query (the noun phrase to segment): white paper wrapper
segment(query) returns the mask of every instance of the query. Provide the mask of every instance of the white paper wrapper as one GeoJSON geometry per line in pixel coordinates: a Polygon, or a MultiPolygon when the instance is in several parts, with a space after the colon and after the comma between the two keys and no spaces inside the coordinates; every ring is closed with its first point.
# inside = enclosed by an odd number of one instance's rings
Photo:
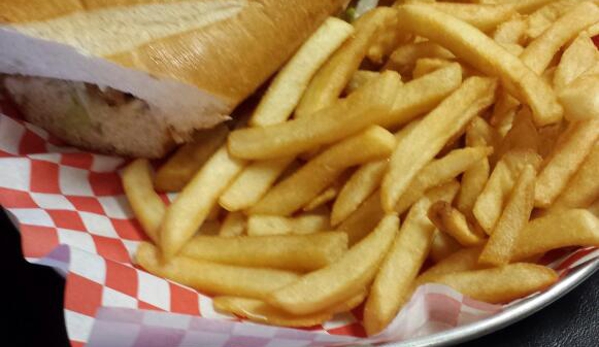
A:
{"type": "MultiPolygon", "coordinates": [[[[245,347],[342,346],[404,340],[438,332],[480,320],[502,311],[501,306],[477,302],[441,285],[428,285],[421,287],[388,328],[382,334],[366,339],[360,322],[361,309],[337,316],[331,321],[312,329],[300,330],[258,325],[216,313],[209,297],[188,288],[152,275],[131,265],[131,256],[140,242],[146,239],[128,207],[120,182],[119,168],[126,163],[122,159],[82,152],[62,145],[42,130],[17,118],[0,114],[0,204],[17,219],[22,234],[24,254],[30,259],[56,268],[66,276],[65,314],[68,333],[73,345],[125,347],[149,346],[241,346],[245,347]]],[[[599,251],[591,249],[568,253],[552,265],[561,272],[599,256],[599,251]]]]}

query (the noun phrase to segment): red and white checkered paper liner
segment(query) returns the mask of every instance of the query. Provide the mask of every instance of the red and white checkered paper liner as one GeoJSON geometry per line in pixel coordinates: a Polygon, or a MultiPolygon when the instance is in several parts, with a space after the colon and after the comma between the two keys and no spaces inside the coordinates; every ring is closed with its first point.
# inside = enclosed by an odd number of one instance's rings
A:
{"type": "MultiPolygon", "coordinates": [[[[67,330],[73,346],[149,347],[154,346],[242,346],[247,347],[342,346],[404,340],[449,329],[483,319],[502,310],[501,306],[477,302],[441,285],[428,285],[421,287],[388,328],[378,336],[366,338],[360,322],[361,308],[338,316],[321,326],[303,330],[257,325],[214,312],[210,298],[194,290],[152,275],[131,265],[131,257],[140,241],[146,239],[127,204],[120,182],[119,170],[125,163],[124,159],[83,152],[63,145],[46,132],[16,117],[0,114],[0,204],[17,219],[21,233],[24,253],[27,258],[56,268],[66,276],[65,311],[67,330]]],[[[565,271],[599,256],[599,250],[583,249],[568,254],[554,263],[558,270],[565,271]]]]}

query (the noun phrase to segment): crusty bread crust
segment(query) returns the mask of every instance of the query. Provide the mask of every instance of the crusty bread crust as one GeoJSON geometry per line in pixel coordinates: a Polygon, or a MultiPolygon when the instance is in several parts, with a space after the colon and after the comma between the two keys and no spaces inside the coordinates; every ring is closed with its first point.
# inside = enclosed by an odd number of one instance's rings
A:
{"type": "Polygon", "coordinates": [[[108,58],[125,66],[139,69],[162,76],[166,76],[189,83],[229,100],[236,105],[254,91],[298,49],[301,44],[324,20],[330,14],[340,9],[342,1],[336,0],[309,0],[293,1],[271,0],[249,1],[249,6],[234,17],[214,24],[203,30],[195,31],[173,36],[159,42],[147,44],[129,52],[108,58]],[[216,57],[213,52],[219,52],[216,57]]]}
{"type": "MultiPolygon", "coordinates": [[[[229,101],[229,106],[234,107],[254,91],[275,71],[284,63],[299,46],[329,15],[340,9],[347,0],[305,0],[297,1],[275,0],[230,0],[224,1],[202,0],[49,0],[32,2],[19,0],[2,0],[0,4],[0,24],[12,26],[28,35],[63,42],[64,28],[58,26],[58,19],[82,13],[96,19],[102,11],[111,11],[112,17],[119,15],[131,16],[131,21],[139,20],[132,12],[142,10],[150,13],[154,5],[167,5],[171,12],[197,7],[199,12],[208,11],[201,19],[207,24],[198,28],[182,26],[166,32],[164,37],[148,35],[149,39],[142,40],[140,45],[123,52],[108,53],[101,56],[126,67],[141,70],[156,76],[169,78],[189,84],[229,101]],[[225,16],[212,20],[210,16],[225,16]]],[[[80,36],[98,35],[91,26],[81,26],[65,35],[80,36]]],[[[114,41],[135,41],[130,37],[113,37],[109,35],[96,38],[108,47],[114,41]]],[[[65,42],[90,54],[85,44],[78,45],[77,40],[70,40],[65,42]]],[[[103,19],[107,30],[111,27],[110,19],[103,19]]]]}

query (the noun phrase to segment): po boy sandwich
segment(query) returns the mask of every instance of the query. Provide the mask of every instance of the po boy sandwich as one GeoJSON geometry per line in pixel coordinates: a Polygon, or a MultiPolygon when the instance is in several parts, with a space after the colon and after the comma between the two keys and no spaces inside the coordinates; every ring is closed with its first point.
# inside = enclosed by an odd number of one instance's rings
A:
{"type": "Polygon", "coordinates": [[[339,11],[347,0],[112,0],[1,0],[0,5],[0,72],[4,91],[13,99],[27,120],[43,127],[70,144],[105,153],[151,158],[161,157],[176,144],[188,141],[196,130],[210,128],[228,119],[232,110],[253,92],[288,59],[307,37],[330,15],[339,11]]]}

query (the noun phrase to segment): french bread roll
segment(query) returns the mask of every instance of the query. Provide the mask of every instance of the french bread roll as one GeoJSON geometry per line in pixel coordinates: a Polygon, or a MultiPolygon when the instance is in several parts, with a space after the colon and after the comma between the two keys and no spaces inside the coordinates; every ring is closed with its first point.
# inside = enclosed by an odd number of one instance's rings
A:
{"type": "Polygon", "coordinates": [[[5,75],[3,84],[28,120],[41,126],[70,143],[87,149],[129,156],[154,158],[163,156],[175,143],[187,141],[195,129],[209,128],[228,119],[233,109],[253,92],[288,59],[307,37],[330,15],[340,10],[348,0],[49,0],[39,1],[1,0],[0,5],[0,73],[5,75]]]}

